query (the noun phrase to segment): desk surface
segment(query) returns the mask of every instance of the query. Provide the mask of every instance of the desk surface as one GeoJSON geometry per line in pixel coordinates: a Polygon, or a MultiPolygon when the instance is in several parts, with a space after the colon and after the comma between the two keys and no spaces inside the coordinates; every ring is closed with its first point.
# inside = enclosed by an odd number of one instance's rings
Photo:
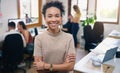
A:
{"type": "Polygon", "coordinates": [[[91,58],[95,56],[97,54],[105,53],[106,51],[107,50],[114,47],[119,46],[120,42],[120,39],[111,38],[107,37],[109,38],[104,39],[95,49],[83,58],[81,60],[75,64],[74,70],[86,73],[103,73],[102,69],[100,68],[102,67],[96,67],[92,65],[92,61],[91,58]]]}

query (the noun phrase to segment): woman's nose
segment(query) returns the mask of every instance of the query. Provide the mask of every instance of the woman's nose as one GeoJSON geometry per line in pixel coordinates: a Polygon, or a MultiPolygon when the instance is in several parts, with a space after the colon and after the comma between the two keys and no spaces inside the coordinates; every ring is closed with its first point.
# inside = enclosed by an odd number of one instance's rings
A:
{"type": "Polygon", "coordinates": [[[56,17],[52,17],[51,21],[52,19],[52,21],[56,21],[57,18],[56,17]]]}

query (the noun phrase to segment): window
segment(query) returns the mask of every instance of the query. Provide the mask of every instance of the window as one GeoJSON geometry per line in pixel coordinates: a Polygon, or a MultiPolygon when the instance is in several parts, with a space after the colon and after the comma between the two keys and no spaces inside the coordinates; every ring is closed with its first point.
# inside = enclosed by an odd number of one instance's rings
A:
{"type": "Polygon", "coordinates": [[[30,18],[31,17],[38,17],[38,0],[20,0],[20,11],[21,15],[20,13],[21,17],[21,18],[25,18],[25,15],[28,14],[30,18]]]}
{"type": "Polygon", "coordinates": [[[79,6],[81,13],[81,19],[79,20],[85,20],[86,18],[88,7],[88,0],[72,0],[71,5],[71,14],[74,15],[73,5],[77,4],[79,6]]]}
{"type": "Polygon", "coordinates": [[[39,26],[42,24],[42,19],[41,21],[42,17],[41,9],[42,5],[42,0],[17,0],[18,4],[18,18],[24,19],[28,28],[39,26]]]}
{"type": "Polygon", "coordinates": [[[96,5],[96,11],[97,21],[108,22],[118,23],[119,11],[119,0],[97,0],[96,5]]]}
{"type": "Polygon", "coordinates": [[[119,19],[119,15],[120,11],[119,13],[120,9],[119,11],[120,7],[120,4],[119,6],[120,2],[119,0],[71,0],[71,14],[74,15],[73,5],[77,4],[79,7],[81,11],[82,17],[81,15],[81,20],[85,20],[87,16],[93,16],[95,14],[97,17],[97,21],[111,23],[118,23],[119,19]]]}
{"type": "Polygon", "coordinates": [[[29,23],[38,23],[38,0],[20,0],[20,13],[21,17],[19,18],[25,18],[26,20],[27,25],[29,23]]]}

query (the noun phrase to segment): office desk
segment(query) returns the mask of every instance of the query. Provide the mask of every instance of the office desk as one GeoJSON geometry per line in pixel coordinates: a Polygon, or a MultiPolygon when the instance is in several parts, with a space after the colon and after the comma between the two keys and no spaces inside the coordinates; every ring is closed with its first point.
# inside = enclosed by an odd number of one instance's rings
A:
{"type": "Polygon", "coordinates": [[[104,39],[95,49],[83,58],[81,60],[75,64],[74,69],[76,71],[78,71],[84,73],[103,73],[102,69],[100,68],[102,67],[94,67],[96,66],[92,65],[92,61],[91,58],[95,56],[97,54],[105,53],[108,49],[115,47],[120,45],[120,39],[118,39],[107,37],[109,38],[104,39]]]}

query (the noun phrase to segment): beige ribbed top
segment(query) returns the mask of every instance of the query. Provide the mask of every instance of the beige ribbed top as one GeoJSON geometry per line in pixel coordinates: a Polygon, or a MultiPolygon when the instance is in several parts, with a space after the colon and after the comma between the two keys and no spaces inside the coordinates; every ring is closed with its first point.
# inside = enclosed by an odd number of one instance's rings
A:
{"type": "Polygon", "coordinates": [[[62,31],[58,32],[60,33],[54,34],[47,31],[45,31],[41,34],[37,35],[35,39],[34,50],[34,56],[41,56],[43,57],[43,61],[47,62],[45,63],[55,64],[59,64],[63,63],[65,59],[67,54],[71,53],[75,53],[75,50],[73,38],[71,34],[66,33],[62,31]]]}

